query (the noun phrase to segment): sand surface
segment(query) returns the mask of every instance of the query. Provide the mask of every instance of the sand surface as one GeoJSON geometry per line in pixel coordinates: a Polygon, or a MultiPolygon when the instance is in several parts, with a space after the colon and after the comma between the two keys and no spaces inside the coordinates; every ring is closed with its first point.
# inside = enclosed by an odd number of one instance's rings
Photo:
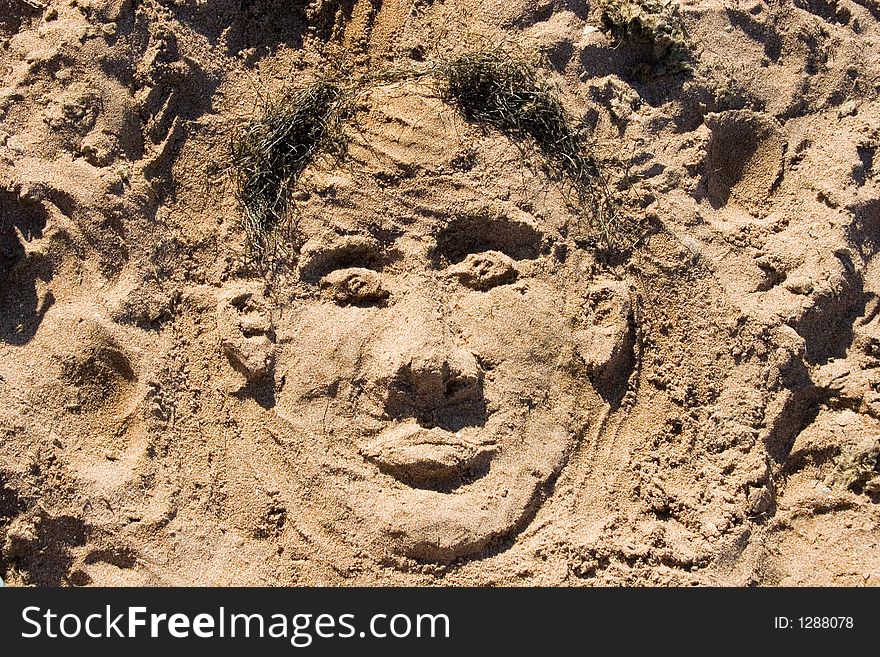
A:
{"type": "Polygon", "coordinates": [[[880,166],[880,7],[876,0],[682,0],[692,71],[672,74],[643,69],[650,47],[614,41],[599,28],[601,7],[582,0],[215,0],[0,0],[0,575],[8,585],[880,585],[880,166]],[[242,216],[228,169],[233,135],[283,91],[346,62],[352,75],[394,66],[426,66],[465,51],[490,48],[541,59],[541,76],[592,138],[621,212],[626,247],[618,258],[603,257],[560,183],[527,145],[468,121],[423,83],[379,83],[362,95],[346,130],[351,142],[346,161],[317,157],[296,182],[292,266],[263,277],[248,266],[242,216]]]}

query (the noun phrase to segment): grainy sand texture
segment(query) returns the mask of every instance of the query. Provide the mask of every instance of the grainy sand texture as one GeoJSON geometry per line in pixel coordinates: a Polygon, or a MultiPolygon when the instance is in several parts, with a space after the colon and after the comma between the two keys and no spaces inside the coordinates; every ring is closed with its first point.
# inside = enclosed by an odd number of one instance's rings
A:
{"type": "Polygon", "coordinates": [[[359,585],[740,586],[880,584],[880,103],[880,4],[875,0],[242,0],[0,0],[0,575],[7,585],[359,585]]]}

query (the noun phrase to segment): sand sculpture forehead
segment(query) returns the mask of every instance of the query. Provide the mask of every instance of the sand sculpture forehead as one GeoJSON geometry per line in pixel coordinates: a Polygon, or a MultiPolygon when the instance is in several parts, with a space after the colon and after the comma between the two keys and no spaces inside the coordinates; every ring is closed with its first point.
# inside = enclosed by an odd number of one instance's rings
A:
{"type": "MultiPolygon", "coordinates": [[[[343,208],[374,206],[389,187],[404,191],[395,195],[411,212],[393,206],[383,209],[383,216],[403,217],[405,223],[432,217],[441,218],[455,213],[437,203],[436,186],[414,181],[448,182],[454,190],[470,193],[473,198],[508,200],[524,211],[536,206],[566,209],[579,219],[578,233],[613,250],[618,225],[617,210],[601,167],[592,153],[587,136],[564,108],[554,89],[542,81],[534,66],[493,52],[474,52],[437,63],[421,70],[384,70],[357,79],[320,78],[308,86],[287,93],[260,118],[246,124],[233,145],[233,164],[250,254],[259,268],[274,268],[279,239],[276,227],[288,224],[289,210],[333,205],[333,215],[344,216],[343,208]],[[349,161],[349,174],[359,166],[373,172],[372,179],[353,180],[342,175],[337,182],[313,174],[329,161],[325,153],[349,161]],[[485,128],[475,147],[463,148],[464,138],[480,134],[479,127],[485,128]],[[540,196],[555,189],[558,193],[552,204],[540,196]],[[371,203],[355,202],[358,194],[371,203]],[[565,187],[547,184],[558,179],[565,187]],[[506,180],[519,180],[521,185],[510,185],[506,180]],[[536,153],[536,158],[524,158],[525,153],[536,153]],[[536,168],[523,165],[531,159],[536,168]]],[[[468,198],[451,201],[458,213],[468,198]]],[[[307,220],[299,227],[310,228],[307,220]]]]}
{"type": "Polygon", "coordinates": [[[320,156],[300,175],[295,193],[300,233],[303,239],[332,239],[333,234],[388,232],[429,239],[455,219],[468,216],[494,217],[499,222],[528,224],[547,238],[559,238],[571,220],[571,210],[561,185],[541,169],[541,161],[498,132],[465,120],[457,108],[445,102],[425,83],[412,81],[367,89],[345,127],[348,143],[343,160],[320,156]]]}

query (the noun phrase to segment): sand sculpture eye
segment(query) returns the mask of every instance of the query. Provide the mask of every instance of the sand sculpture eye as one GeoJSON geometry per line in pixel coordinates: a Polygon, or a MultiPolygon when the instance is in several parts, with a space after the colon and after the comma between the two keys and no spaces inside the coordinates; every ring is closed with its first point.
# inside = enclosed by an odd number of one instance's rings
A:
{"type": "Polygon", "coordinates": [[[530,221],[511,219],[504,215],[498,215],[488,210],[481,213],[467,215],[455,218],[438,233],[432,257],[436,266],[468,288],[478,291],[485,292],[497,286],[513,283],[518,277],[517,261],[536,260],[540,256],[543,236],[530,221]]]}
{"type": "Polygon", "coordinates": [[[498,251],[487,251],[483,252],[470,254],[461,262],[446,269],[448,274],[458,279],[462,284],[475,290],[486,291],[496,286],[510,283],[516,280],[518,274],[513,259],[498,251]]]}
{"type": "Polygon", "coordinates": [[[327,292],[334,302],[340,305],[367,305],[383,303],[389,297],[389,293],[382,283],[379,273],[370,269],[353,267],[334,271],[322,278],[319,286],[327,292]]]}

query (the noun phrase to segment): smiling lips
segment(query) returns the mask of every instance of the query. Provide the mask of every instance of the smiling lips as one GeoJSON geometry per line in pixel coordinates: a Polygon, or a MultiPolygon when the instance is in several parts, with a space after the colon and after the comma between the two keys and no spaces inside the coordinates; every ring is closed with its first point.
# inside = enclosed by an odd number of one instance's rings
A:
{"type": "Polygon", "coordinates": [[[385,430],[377,438],[362,449],[362,453],[367,459],[376,463],[381,471],[413,486],[439,485],[457,480],[470,471],[486,465],[497,452],[497,445],[494,440],[482,440],[463,436],[461,432],[455,433],[439,428],[425,429],[414,421],[385,430]]]}

